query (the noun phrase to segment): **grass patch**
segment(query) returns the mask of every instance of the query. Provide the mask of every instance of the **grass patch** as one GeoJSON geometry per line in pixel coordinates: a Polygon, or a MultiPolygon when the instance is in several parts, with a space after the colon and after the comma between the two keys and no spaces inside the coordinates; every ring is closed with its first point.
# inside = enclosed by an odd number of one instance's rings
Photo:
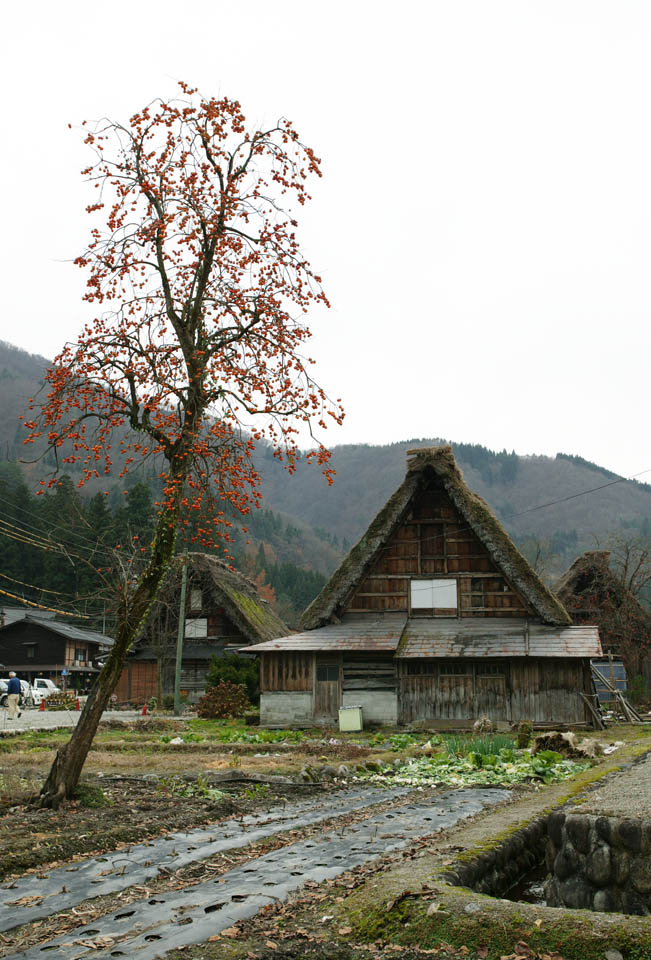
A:
{"type": "Polygon", "coordinates": [[[447,943],[457,948],[464,946],[473,952],[480,948],[487,951],[485,960],[497,960],[512,953],[515,943],[523,941],[536,953],[559,952],[565,960],[604,960],[605,950],[615,945],[627,960],[651,960],[648,932],[643,918],[634,918],[633,922],[612,923],[612,918],[602,924],[595,921],[595,914],[579,911],[550,913],[520,905],[520,910],[493,908],[491,899],[475,895],[471,897],[442,894],[437,910],[428,917],[427,910],[431,903],[407,899],[387,912],[386,907],[366,904],[347,911],[345,920],[352,928],[351,939],[370,944],[379,939],[406,947],[418,945],[430,949],[447,943]],[[464,909],[470,902],[478,909],[467,915],[464,909]]]}
{"type": "Polygon", "coordinates": [[[80,806],[88,808],[97,808],[111,806],[112,802],[100,787],[92,784],[82,783],[77,786],[73,793],[73,798],[80,806]]]}
{"type": "Polygon", "coordinates": [[[512,736],[497,734],[470,736],[448,736],[443,739],[446,752],[451,756],[466,757],[472,752],[483,756],[491,756],[498,755],[503,750],[515,751],[516,747],[515,741],[512,736]]]}

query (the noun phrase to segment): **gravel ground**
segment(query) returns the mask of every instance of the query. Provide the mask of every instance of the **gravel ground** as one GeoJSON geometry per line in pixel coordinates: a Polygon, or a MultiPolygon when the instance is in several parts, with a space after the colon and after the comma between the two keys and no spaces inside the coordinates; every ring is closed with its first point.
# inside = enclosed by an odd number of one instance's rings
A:
{"type": "Polygon", "coordinates": [[[577,812],[584,813],[603,814],[618,817],[627,817],[639,819],[647,819],[651,817],[651,754],[643,760],[634,764],[631,768],[609,779],[578,808],[577,812]]]}
{"type": "MultiPolygon", "coordinates": [[[[59,710],[43,711],[31,708],[22,711],[22,717],[9,721],[6,710],[0,710],[0,734],[4,731],[11,732],[36,729],[52,729],[66,727],[74,727],[77,723],[81,713],[76,711],[59,710]]],[[[140,718],[141,711],[105,711],[102,717],[103,721],[112,721],[132,722],[140,718]]]]}

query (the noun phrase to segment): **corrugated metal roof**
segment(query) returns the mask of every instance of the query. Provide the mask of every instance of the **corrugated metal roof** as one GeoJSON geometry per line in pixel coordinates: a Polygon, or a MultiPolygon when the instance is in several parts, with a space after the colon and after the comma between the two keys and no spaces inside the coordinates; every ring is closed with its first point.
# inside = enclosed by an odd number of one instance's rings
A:
{"type": "Polygon", "coordinates": [[[18,622],[26,622],[36,624],[44,629],[48,630],[70,639],[111,646],[114,642],[113,638],[96,632],[77,627],[67,623],[63,623],[31,614],[28,614],[19,620],[8,623],[1,630],[13,625],[18,622]]]}
{"type": "Polygon", "coordinates": [[[248,652],[299,651],[321,651],[325,653],[340,651],[380,651],[391,652],[396,650],[407,621],[405,614],[387,616],[372,620],[364,618],[348,620],[338,624],[331,624],[315,629],[255,645],[239,648],[248,652]]]}
{"type": "Polygon", "coordinates": [[[371,620],[361,618],[327,626],[260,644],[240,648],[254,653],[302,651],[338,652],[343,651],[396,651],[397,658],[530,657],[586,658],[602,655],[597,626],[553,626],[516,619],[478,619],[408,618],[401,615],[371,620]]]}
{"type": "Polygon", "coordinates": [[[397,656],[401,658],[448,657],[454,658],[473,657],[599,657],[601,648],[597,626],[553,626],[512,619],[495,619],[490,621],[477,619],[445,620],[425,618],[413,618],[407,623],[397,656]]]}

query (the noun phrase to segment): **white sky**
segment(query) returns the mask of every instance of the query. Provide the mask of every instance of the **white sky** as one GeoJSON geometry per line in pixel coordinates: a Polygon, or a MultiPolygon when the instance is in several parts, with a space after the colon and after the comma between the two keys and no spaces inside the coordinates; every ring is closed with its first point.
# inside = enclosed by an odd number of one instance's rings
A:
{"type": "Polygon", "coordinates": [[[78,174],[88,157],[69,124],[106,115],[123,120],[155,96],[172,96],[177,78],[240,100],[250,122],[266,122],[285,114],[323,159],[325,175],[303,220],[302,241],[321,274],[334,308],[312,319],[318,378],[348,409],[346,424],[326,437],[330,444],[439,436],[527,453],[574,452],[626,475],[651,468],[648,391],[651,295],[651,5],[647,2],[457,0],[395,3],[331,0],[327,3],[202,0],[113,0],[108,4],[40,1],[5,6],[1,55],[3,80],[2,229],[3,305],[0,338],[50,357],[81,327],[83,276],[69,261],[86,243],[88,189],[78,174]]]}

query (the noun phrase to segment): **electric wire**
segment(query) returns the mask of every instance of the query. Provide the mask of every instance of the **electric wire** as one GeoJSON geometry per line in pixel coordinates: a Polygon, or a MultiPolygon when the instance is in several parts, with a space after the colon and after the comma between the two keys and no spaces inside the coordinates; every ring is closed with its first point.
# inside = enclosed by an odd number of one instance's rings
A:
{"type": "Polygon", "coordinates": [[[36,585],[12,578],[6,574],[0,572],[0,577],[13,583],[21,586],[25,586],[40,592],[52,594],[66,597],[70,595],[64,592],[36,586],[36,585]]]}
{"type": "MultiPolygon", "coordinates": [[[[29,545],[52,552],[56,552],[88,562],[88,557],[84,557],[57,541],[51,541],[44,538],[38,528],[21,520],[18,526],[0,518],[0,534],[29,545]],[[2,529],[2,524],[13,529],[15,533],[6,529],[2,529]]],[[[627,477],[619,477],[606,483],[551,501],[546,502],[506,516],[505,521],[579,498],[623,482],[630,482],[639,477],[651,472],[651,467],[627,477]]],[[[73,530],[72,535],[91,545],[87,548],[79,544],[73,544],[78,549],[100,554],[113,559],[113,555],[109,549],[100,545],[101,541],[94,541],[73,530]]],[[[6,503],[22,513],[28,514],[28,511],[12,503],[0,495],[0,501],[6,503]]],[[[455,535],[468,530],[472,532],[472,527],[468,524],[456,526],[455,535]]],[[[395,559],[412,559],[418,554],[409,554],[395,559]]],[[[61,529],[70,534],[68,529],[59,524],[53,526],[53,529],[61,529]]],[[[443,535],[438,534],[431,537],[424,538],[423,543],[443,535]]],[[[385,544],[381,549],[385,551],[393,548],[392,544],[385,544]]]]}
{"type": "MultiPolygon", "coordinates": [[[[43,531],[33,524],[30,524],[23,520],[17,520],[14,517],[14,523],[0,518],[0,523],[13,527],[23,533],[27,533],[38,538],[48,545],[54,544],[64,547],[58,540],[53,540],[42,535],[43,531]]],[[[100,540],[94,541],[85,537],[77,532],[60,524],[52,525],[52,530],[57,529],[64,530],[67,535],[79,538],[92,545],[88,548],[80,544],[75,543],[72,545],[80,549],[99,550],[108,553],[109,549],[105,546],[102,546],[100,540]]]]}
{"type": "Polygon", "coordinates": [[[56,608],[47,606],[14,594],[1,588],[0,589],[0,595],[6,596],[19,601],[29,606],[76,619],[85,619],[89,620],[93,618],[84,614],[74,613],[56,608]]]}

